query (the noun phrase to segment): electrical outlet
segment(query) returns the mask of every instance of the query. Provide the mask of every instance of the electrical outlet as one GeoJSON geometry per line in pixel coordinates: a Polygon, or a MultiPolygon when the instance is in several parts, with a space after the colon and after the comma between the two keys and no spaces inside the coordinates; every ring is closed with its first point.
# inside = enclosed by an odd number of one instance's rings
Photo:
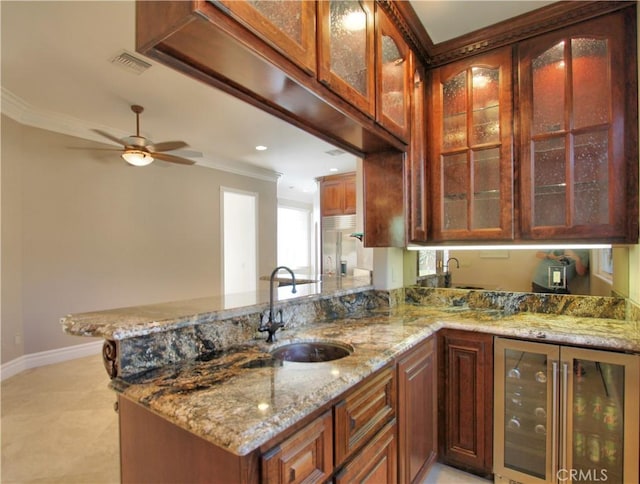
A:
{"type": "Polygon", "coordinates": [[[19,345],[22,344],[22,335],[19,333],[18,333],[14,335],[14,343],[15,345],[19,345]]]}
{"type": "Polygon", "coordinates": [[[548,287],[556,289],[562,289],[566,288],[567,281],[566,280],[566,266],[550,266],[548,269],[548,287]]]}

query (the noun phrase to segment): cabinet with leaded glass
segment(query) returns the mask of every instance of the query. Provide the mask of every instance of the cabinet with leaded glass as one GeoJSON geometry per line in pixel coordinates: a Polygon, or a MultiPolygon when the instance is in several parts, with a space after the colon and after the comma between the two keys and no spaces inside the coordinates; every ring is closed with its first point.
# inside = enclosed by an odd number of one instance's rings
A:
{"type": "Polygon", "coordinates": [[[634,49],[625,49],[625,38],[629,33],[628,12],[618,12],[524,42],[519,46],[521,161],[521,217],[522,237],[526,239],[598,240],[613,242],[637,241],[638,204],[637,181],[637,129],[629,112],[637,107],[637,69],[634,49]]]}
{"type": "Polygon", "coordinates": [[[461,60],[433,70],[431,86],[430,130],[432,138],[430,145],[433,239],[437,241],[493,240],[511,240],[514,236],[513,207],[513,175],[512,128],[513,118],[512,95],[512,49],[508,47],[492,53],[461,60]]]}

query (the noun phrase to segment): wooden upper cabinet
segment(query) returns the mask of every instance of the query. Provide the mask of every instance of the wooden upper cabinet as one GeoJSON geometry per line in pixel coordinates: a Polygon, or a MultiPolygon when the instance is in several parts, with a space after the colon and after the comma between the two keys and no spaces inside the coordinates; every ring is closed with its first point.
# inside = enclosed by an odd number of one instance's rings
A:
{"type": "Polygon", "coordinates": [[[637,242],[638,232],[637,79],[635,37],[633,43],[624,40],[631,34],[627,9],[522,43],[519,50],[520,80],[522,211],[522,238],[550,240],[555,239],[573,240],[637,242]]]}
{"type": "Polygon", "coordinates": [[[408,238],[409,242],[428,242],[428,236],[428,178],[427,174],[426,111],[426,74],[425,69],[412,52],[410,56],[413,74],[412,83],[412,91],[410,112],[411,118],[411,131],[410,144],[407,156],[406,183],[408,187],[407,194],[409,198],[408,226],[409,230],[408,238]]]}
{"type": "Polygon", "coordinates": [[[373,1],[355,1],[351,0],[341,1],[331,0],[318,2],[318,79],[334,92],[369,116],[375,117],[374,21],[374,8],[373,1]]]}
{"type": "Polygon", "coordinates": [[[321,216],[343,215],[356,214],[356,176],[354,172],[347,174],[324,177],[320,179],[320,190],[321,216]]]}
{"type": "Polygon", "coordinates": [[[263,40],[290,58],[300,67],[311,74],[316,74],[316,2],[307,0],[297,1],[276,0],[270,1],[248,0],[220,0],[216,3],[222,4],[234,18],[247,27],[263,40]]]}
{"type": "Polygon", "coordinates": [[[409,60],[410,50],[399,29],[382,8],[376,8],[376,80],[377,84],[376,119],[378,123],[403,141],[408,141],[410,125],[409,113],[412,72],[409,60]]]}
{"type": "Polygon", "coordinates": [[[513,207],[513,175],[512,130],[513,118],[512,95],[512,48],[508,47],[491,53],[458,61],[432,71],[431,100],[431,147],[433,226],[433,239],[439,241],[492,240],[509,240],[514,238],[513,207]]]}

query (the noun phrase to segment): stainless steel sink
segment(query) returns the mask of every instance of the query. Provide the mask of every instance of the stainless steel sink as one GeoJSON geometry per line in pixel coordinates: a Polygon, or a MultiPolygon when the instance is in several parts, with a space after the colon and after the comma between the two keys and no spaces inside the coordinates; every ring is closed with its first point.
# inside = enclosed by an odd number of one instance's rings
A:
{"type": "Polygon", "coordinates": [[[331,361],[343,358],[353,353],[354,349],[350,345],[334,342],[297,342],[275,347],[270,353],[274,358],[285,361],[294,362],[310,363],[331,361]]]}

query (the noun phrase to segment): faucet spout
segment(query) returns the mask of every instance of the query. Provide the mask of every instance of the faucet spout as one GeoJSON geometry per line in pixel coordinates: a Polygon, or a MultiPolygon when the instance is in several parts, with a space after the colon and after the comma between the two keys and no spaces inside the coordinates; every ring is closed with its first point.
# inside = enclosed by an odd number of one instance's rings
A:
{"type": "Polygon", "coordinates": [[[448,259],[445,265],[448,271],[449,263],[449,262],[453,260],[456,264],[456,268],[458,269],[460,268],[459,264],[459,260],[457,258],[453,257],[452,257],[448,259]]]}
{"type": "Polygon", "coordinates": [[[459,269],[459,261],[458,259],[454,257],[450,257],[446,262],[445,266],[444,267],[445,271],[444,278],[444,284],[446,288],[452,287],[451,286],[451,272],[449,271],[450,261],[455,261],[456,265],[456,268],[459,269]]]}
{"type": "Polygon", "coordinates": [[[274,315],[274,282],[277,272],[281,270],[286,270],[291,274],[292,280],[292,293],[297,293],[295,276],[292,270],[285,266],[277,266],[272,272],[270,278],[269,316],[266,325],[261,323],[258,330],[262,332],[266,331],[268,334],[267,342],[273,342],[276,340],[275,335],[277,330],[284,327],[284,322],[282,319],[282,311],[279,312],[280,316],[280,321],[276,321],[274,315]]]}

